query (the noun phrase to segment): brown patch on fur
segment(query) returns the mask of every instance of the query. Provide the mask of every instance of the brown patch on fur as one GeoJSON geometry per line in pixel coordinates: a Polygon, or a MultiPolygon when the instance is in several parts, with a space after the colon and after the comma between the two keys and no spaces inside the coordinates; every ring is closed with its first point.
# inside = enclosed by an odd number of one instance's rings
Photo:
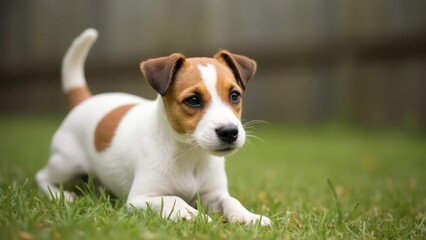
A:
{"type": "Polygon", "coordinates": [[[120,122],[125,115],[132,107],[137,104],[128,104],[116,108],[112,110],[103,117],[96,126],[94,140],[95,149],[100,152],[108,148],[111,144],[117,128],[120,122]]]}
{"type": "Polygon", "coordinates": [[[88,98],[92,95],[90,91],[87,87],[88,86],[79,86],[81,87],[76,87],[70,90],[66,93],[66,97],[68,101],[69,110],[73,108],[81,102],[88,98]]]}
{"type": "Polygon", "coordinates": [[[174,80],[170,86],[169,90],[164,99],[165,108],[170,125],[177,133],[184,134],[190,134],[194,132],[197,125],[203,115],[211,100],[211,97],[207,89],[203,84],[201,75],[197,65],[211,63],[212,60],[205,58],[193,58],[189,59],[186,59],[177,73],[174,80]],[[203,105],[199,108],[194,108],[187,106],[184,102],[185,99],[194,95],[198,95],[202,100],[203,105]]]}
{"type": "Polygon", "coordinates": [[[225,66],[221,64],[217,64],[219,65],[215,65],[217,73],[217,81],[216,86],[219,96],[224,103],[228,104],[238,118],[241,119],[242,105],[242,94],[243,92],[241,88],[238,84],[233,74],[228,67],[225,66]],[[238,104],[231,103],[230,96],[232,90],[239,92],[241,96],[240,101],[238,104]]]}
{"type": "Polygon", "coordinates": [[[229,105],[239,119],[241,118],[242,104],[242,100],[237,105],[230,102],[230,91],[235,90],[242,94],[242,90],[229,67],[225,64],[220,63],[218,60],[210,58],[190,58],[185,60],[182,64],[169,88],[168,92],[164,98],[164,103],[166,112],[170,125],[177,133],[184,134],[190,134],[194,132],[198,123],[203,116],[211,101],[211,96],[203,82],[201,74],[198,68],[198,65],[206,66],[206,65],[210,64],[214,65],[217,73],[217,90],[222,101],[229,105]],[[197,94],[202,100],[203,105],[199,108],[192,108],[184,103],[184,99],[197,94]]]}

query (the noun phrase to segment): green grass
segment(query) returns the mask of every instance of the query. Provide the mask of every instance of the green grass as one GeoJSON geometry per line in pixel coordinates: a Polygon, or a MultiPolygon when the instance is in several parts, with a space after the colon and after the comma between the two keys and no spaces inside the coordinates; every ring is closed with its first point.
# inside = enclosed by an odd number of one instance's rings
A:
{"type": "Polygon", "coordinates": [[[207,223],[204,218],[191,221],[172,222],[161,218],[154,212],[130,211],[125,206],[125,199],[112,199],[105,191],[94,191],[92,184],[80,184],[83,194],[74,203],[52,202],[37,190],[34,180],[34,173],[46,163],[51,135],[62,120],[58,117],[0,117],[0,239],[200,239],[426,239],[426,137],[422,134],[399,130],[370,130],[345,127],[335,124],[318,127],[298,127],[261,124],[255,130],[255,134],[264,141],[253,139],[239,153],[229,158],[227,164],[230,192],[250,210],[269,216],[274,223],[272,227],[245,226],[225,223],[220,215],[213,215],[213,222],[207,223]]]}

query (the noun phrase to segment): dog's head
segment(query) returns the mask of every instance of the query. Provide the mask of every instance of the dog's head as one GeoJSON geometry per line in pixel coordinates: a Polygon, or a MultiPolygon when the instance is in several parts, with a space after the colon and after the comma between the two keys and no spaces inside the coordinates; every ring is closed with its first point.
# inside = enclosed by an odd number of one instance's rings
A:
{"type": "Polygon", "coordinates": [[[245,132],[241,123],[242,101],[242,95],[246,85],[256,72],[256,62],[244,56],[233,54],[225,50],[221,50],[212,58],[186,58],[181,54],[175,54],[165,57],[147,60],[140,65],[142,71],[149,84],[162,96],[165,111],[171,128],[180,136],[189,141],[193,141],[206,150],[216,155],[225,155],[233,152],[244,145],[246,136],[245,132]]]}

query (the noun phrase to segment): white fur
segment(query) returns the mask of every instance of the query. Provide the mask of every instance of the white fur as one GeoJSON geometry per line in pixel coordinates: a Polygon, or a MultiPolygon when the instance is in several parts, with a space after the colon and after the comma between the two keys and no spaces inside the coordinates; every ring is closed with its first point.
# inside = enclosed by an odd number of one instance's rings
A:
{"type": "Polygon", "coordinates": [[[90,29],[85,30],[82,34],[73,41],[69,49],[63,59],[62,66],[62,83],[63,91],[66,92],[76,87],[85,86],[86,82],[84,74],[84,66],[85,60],[90,49],[93,44],[97,38],[98,32],[94,29],[90,29]]]}
{"type": "MultiPolygon", "coordinates": [[[[195,205],[196,197],[199,193],[202,203],[211,211],[219,211],[228,221],[250,224],[260,221],[260,225],[271,225],[270,219],[250,212],[243,207],[239,201],[229,195],[225,170],[224,158],[210,154],[219,144],[214,129],[221,124],[232,123],[237,124],[241,135],[235,144],[236,149],[244,144],[245,135],[240,122],[231,109],[221,102],[216,89],[216,69],[211,65],[198,67],[205,83],[214,100],[199,123],[193,136],[201,147],[180,141],[168,122],[161,97],[151,101],[127,94],[113,93],[101,94],[91,97],[75,107],[67,116],[53,137],[51,148],[51,154],[48,164],[36,174],[36,178],[41,189],[55,198],[59,197],[58,183],[65,182],[78,174],[91,172],[108,189],[116,195],[127,195],[127,204],[145,210],[148,205],[165,216],[169,216],[173,219],[190,219],[198,215],[195,205]],[[102,152],[97,152],[94,146],[94,132],[99,121],[109,112],[119,106],[130,103],[138,104],[124,116],[119,125],[110,147],[102,152]]],[[[66,87],[81,84],[82,64],[87,53],[88,39],[93,41],[92,34],[87,38],[86,32],[75,40],[65,58],[78,55],[77,62],[64,60],[64,64],[73,65],[63,67],[70,76],[65,76],[66,87]],[[83,50],[79,55],[76,51],[83,50]]],[[[65,200],[74,201],[74,193],[65,192],[65,200]]]]}

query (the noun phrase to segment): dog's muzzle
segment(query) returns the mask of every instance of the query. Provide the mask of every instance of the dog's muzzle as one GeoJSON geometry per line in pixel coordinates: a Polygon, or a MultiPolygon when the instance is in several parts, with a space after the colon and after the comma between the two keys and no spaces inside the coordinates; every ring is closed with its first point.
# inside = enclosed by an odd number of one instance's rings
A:
{"type": "Polygon", "coordinates": [[[202,122],[198,125],[193,137],[196,141],[198,145],[212,154],[218,156],[223,156],[231,154],[235,152],[244,145],[245,139],[245,132],[241,125],[235,121],[225,121],[228,122],[223,124],[224,120],[220,121],[223,123],[216,123],[219,121],[213,121],[207,118],[207,120],[202,122]]]}

